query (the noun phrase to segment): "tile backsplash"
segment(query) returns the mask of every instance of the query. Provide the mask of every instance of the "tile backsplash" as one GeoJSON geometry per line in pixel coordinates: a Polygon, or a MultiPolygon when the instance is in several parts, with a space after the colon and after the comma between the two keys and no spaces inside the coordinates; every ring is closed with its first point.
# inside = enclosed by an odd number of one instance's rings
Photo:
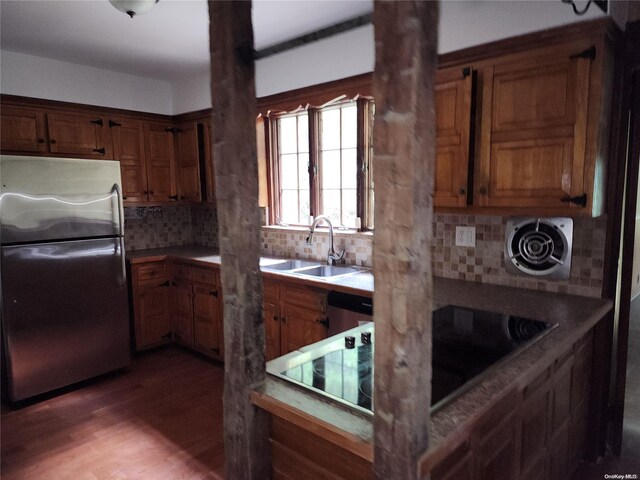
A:
{"type": "MultiPolygon", "coordinates": [[[[568,280],[557,281],[528,276],[513,275],[506,272],[504,266],[504,242],[507,218],[497,216],[436,214],[434,224],[434,242],[432,252],[433,272],[434,276],[586,296],[600,297],[603,280],[604,252],[606,225],[606,217],[594,219],[586,218],[574,218],[573,248],[571,276],[568,280]],[[455,226],[476,226],[476,246],[472,248],[455,246],[455,226]]],[[[212,247],[218,247],[217,217],[215,207],[207,205],[126,208],[125,225],[127,251],[187,244],[197,244],[212,247]]],[[[275,227],[266,227],[261,229],[261,253],[266,256],[295,257],[325,261],[329,245],[329,237],[327,231],[316,231],[312,245],[305,244],[309,229],[286,229],[275,227]]],[[[335,231],[335,250],[345,249],[345,260],[347,264],[372,267],[373,255],[373,235],[369,233],[358,233],[335,231]]]]}

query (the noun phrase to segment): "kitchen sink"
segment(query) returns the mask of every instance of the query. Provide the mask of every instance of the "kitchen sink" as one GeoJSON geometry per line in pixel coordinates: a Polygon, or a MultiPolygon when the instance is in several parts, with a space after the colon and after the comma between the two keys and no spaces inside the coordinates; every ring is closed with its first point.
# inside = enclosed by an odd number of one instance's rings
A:
{"type": "Polygon", "coordinates": [[[271,270],[288,271],[294,270],[307,267],[315,267],[319,266],[318,262],[314,262],[301,260],[288,260],[283,262],[267,265],[263,265],[262,268],[271,270]]]}
{"type": "Polygon", "coordinates": [[[307,268],[303,270],[296,271],[295,273],[299,275],[311,276],[318,277],[332,277],[341,275],[357,273],[363,271],[357,268],[337,266],[321,265],[313,268],[307,268]]]}

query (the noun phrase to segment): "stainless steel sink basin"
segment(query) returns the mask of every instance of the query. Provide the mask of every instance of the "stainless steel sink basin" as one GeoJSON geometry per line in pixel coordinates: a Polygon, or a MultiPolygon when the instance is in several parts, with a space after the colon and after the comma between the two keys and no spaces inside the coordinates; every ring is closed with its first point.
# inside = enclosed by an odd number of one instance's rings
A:
{"type": "Polygon", "coordinates": [[[318,277],[332,277],[341,275],[350,274],[361,272],[361,270],[356,268],[351,267],[333,266],[325,265],[321,265],[313,268],[308,268],[294,272],[299,275],[304,275],[318,277]]]}
{"type": "Polygon", "coordinates": [[[318,262],[314,262],[302,260],[288,260],[283,262],[267,265],[263,265],[262,268],[272,270],[285,271],[289,271],[307,267],[319,266],[318,262]]]}

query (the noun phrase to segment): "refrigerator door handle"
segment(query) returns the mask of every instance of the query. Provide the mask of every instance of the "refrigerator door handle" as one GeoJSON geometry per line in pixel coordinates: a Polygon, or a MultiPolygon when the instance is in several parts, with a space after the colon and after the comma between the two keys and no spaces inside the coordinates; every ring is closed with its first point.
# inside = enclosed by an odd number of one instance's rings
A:
{"type": "Polygon", "coordinates": [[[121,267],[120,278],[118,282],[119,286],[123,286],[127,284],[126,261],[124,247],[124,242],[123,238],[120,238],[118,247],[115,247],[120,249],[119,253],[121,262],[121,267]]]}
{"type": "Polygon", "coordinates": [[[120,186],[116,182],[112,188],[112,193],[115,193],[117,199],[118,219],[118,225],[119,235],[124,235],[123,218],[123,213],[122,194],[120,186]]]}

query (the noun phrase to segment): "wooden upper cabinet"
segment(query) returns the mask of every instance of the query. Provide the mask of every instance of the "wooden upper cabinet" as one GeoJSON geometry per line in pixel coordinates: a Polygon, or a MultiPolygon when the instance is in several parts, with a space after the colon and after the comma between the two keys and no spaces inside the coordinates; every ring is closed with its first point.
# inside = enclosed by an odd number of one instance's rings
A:
{"type": "Polygon", "coordinates": [[[124,200],[129,204],[147,201],[148,197],[146,163],[144,141],[144,125],[141,120],[118,117],[110,117],[108,123],[111,132],[115,159],[119,161],[121,169],[122,187],[124,200]]]}
{"type": "Polygon", "coordinates": [[[201,200],[200,173],[200,160],[199,145],[198,126],[196,122],[186,122],[179,125],[176,130],[177,148],[176,147],[177,157],[177,176],[179,184],[179,199],[183,200],[196,202],[201,200]]]}
{"type": "Polygon", "coordinates": [[[4,106],[3,104],[0,119],[0,148],[1,152],[32,153],[44,152],[48,151],[48,146],[46,142],[46,131],[45,118],[44,114],[41,110],[33,108],[16,106],[4,106]]]}
{"type": "Polygon", "coordinates": [[[61,112],[46,113],[49,141],[49,149],[51,153],[108,159],[112,159],[112,150],[105,118],[99,115],[83,114],[75,112],[61,112]]]}
{"type": "Polygon", "coordinates": [[[152,202],[169,202],[178,200],[176,185],[174,153],[174,142],[173,125],[166,123],[147,123],[145,126],[145,148],[147,164],[148,200],[152,202]]]}
{"type": "Polygon", "coordinates": [[[205,199],[207,203],[216,203],[215,190],[215,181],[214,164],[213,151],[211,142],[212,136],[211,127],[211,123],[208,119],[202,122],[202,127],[203,157],[204,171],[201,173],[205,175],[205,186],[206,190],[205,195],[205,199]]]}
{"type": "Polygon", "coordinates": [[[469,170],[469,155],[471,118],[472,84],[473,79],[471,67],[440,70],[437,74],[436,91],[436,136],[437,140],[436,163],[434,186],[434,207],[463,207],[467,205],[469,170]]]}
{"type": "Polygon", "coordinates": [[[595,100],[590,106],[590,78],[593,59],[581,52],[578,46],[563,48],[549,48],[530,51],[521,58],[503,61],[498,60],[481,71],[483,77],[480,157],[476,174],[475,203],[481,206],[500,207],[547,207],[567,210],[579,208],[565,200],[586,194],[588,203],[591,198],[593,185],[585,184],[586,170],[593,169],[594,159],[587,156],[587,129],[589,109],[597,107],[595,100]]]}

